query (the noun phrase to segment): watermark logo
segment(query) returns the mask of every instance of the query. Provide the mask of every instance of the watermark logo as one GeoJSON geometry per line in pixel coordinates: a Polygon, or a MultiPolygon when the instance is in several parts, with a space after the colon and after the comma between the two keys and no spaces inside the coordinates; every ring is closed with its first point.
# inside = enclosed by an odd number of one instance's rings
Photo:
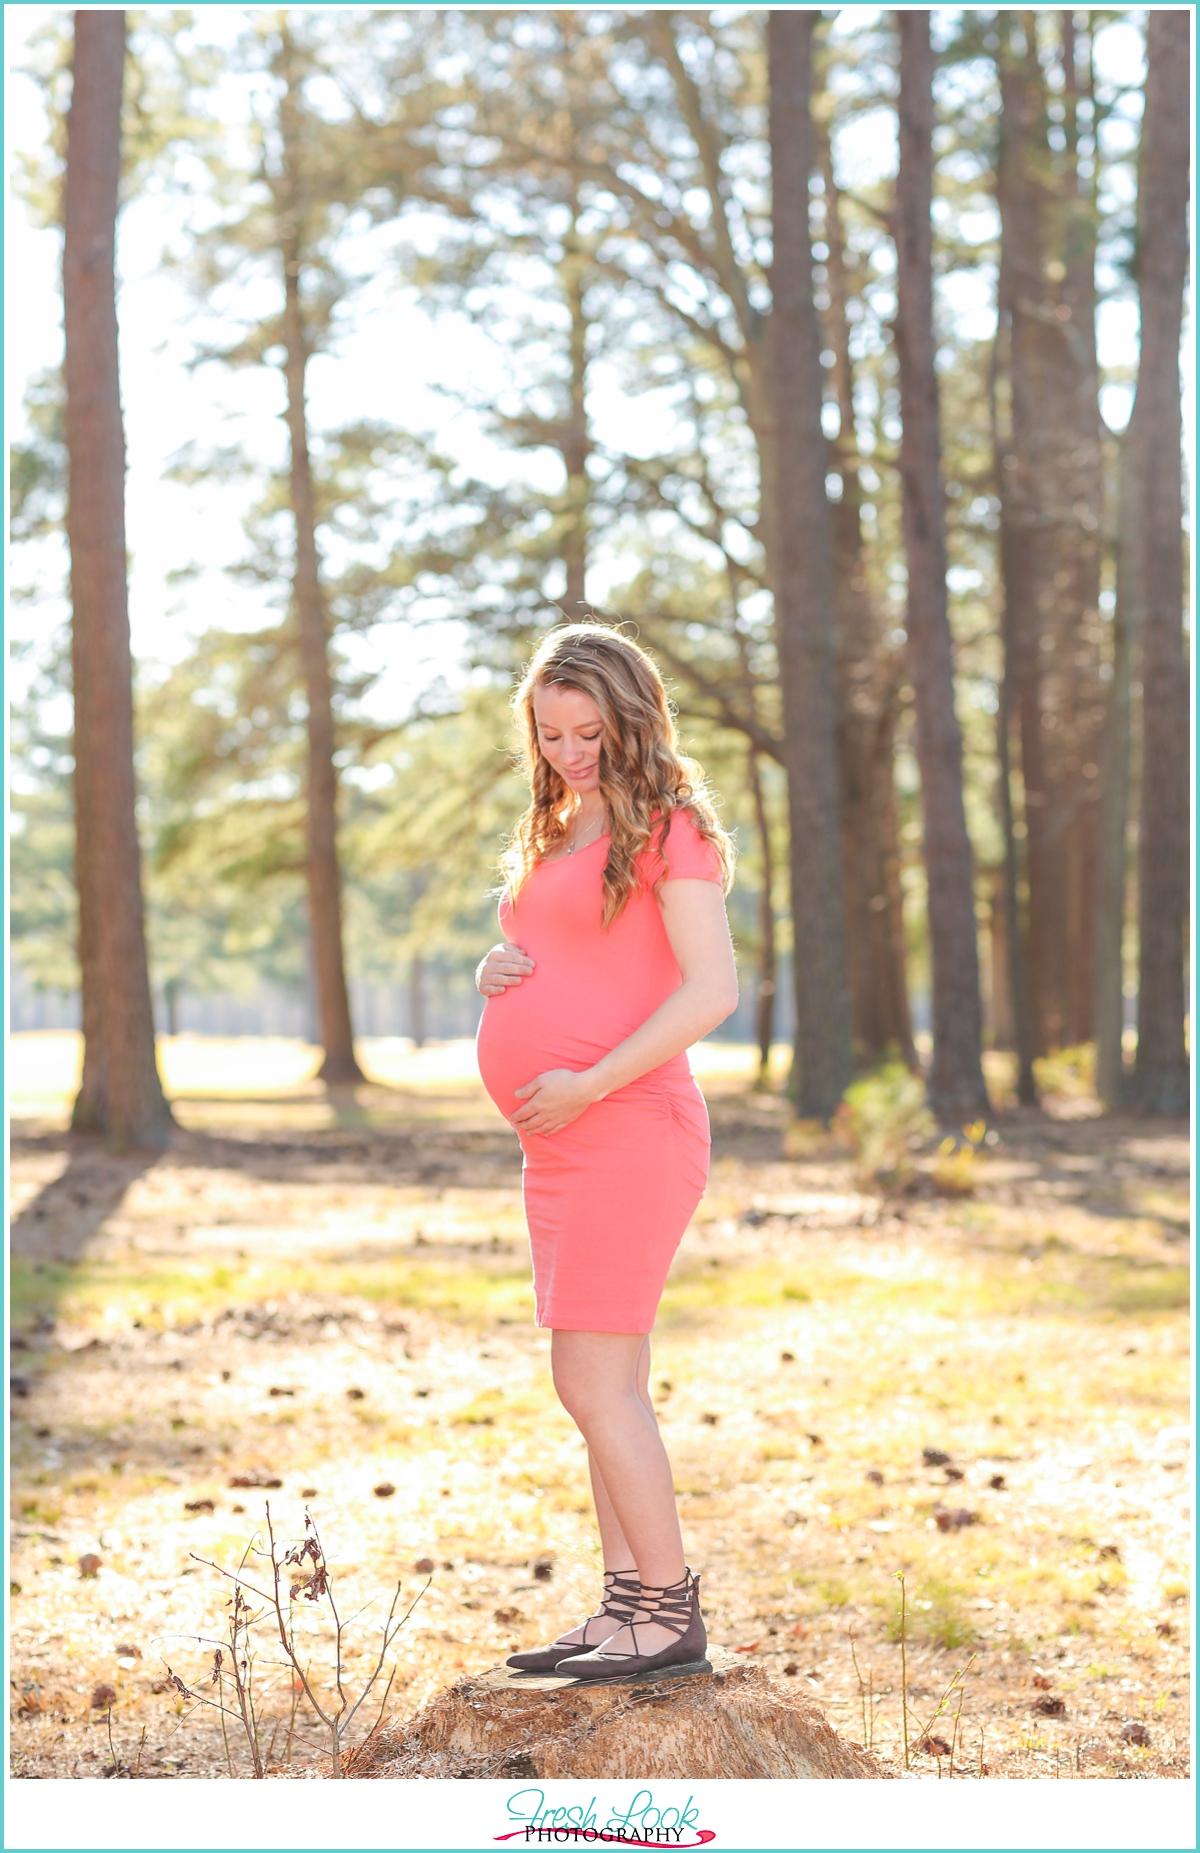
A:
{"type": "Polygon", "coordinates": [[[600,1843],[646,1848],[701,1848],[716,1839],[715,1830],[699,1827],[699,1810],[690,1794],[681,1806],[659,1805],[651,1789],[638,1790],[627,1805],[618,1802],[601,1809],[595,1796],[585,1803],[563,1806],[548,1805],[544,1789],[529,1788],[514,1792],[505,1802],[510,1820],[518,1824],[493,1838],[499,1842],[516,1842],[520,1844],[561,1845],[600,1843]]]}

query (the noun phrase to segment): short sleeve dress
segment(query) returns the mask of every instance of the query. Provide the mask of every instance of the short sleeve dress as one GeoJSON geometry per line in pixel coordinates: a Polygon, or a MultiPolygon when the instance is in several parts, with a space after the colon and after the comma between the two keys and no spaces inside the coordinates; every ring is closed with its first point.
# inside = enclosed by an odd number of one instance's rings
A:
{"type": "MultiPolygon", "coordinates": [[[[710,1140],[706,1108],[684,1052],[587,1108],[572,1125],[551,1135],[522,1135],[524,1198],[533,1262],[537,1324],[557,1329],[649,1333],[672,1259],[706,1187],[710,1140]]],[[[506,894],[499,905],[500,926],[536,963],[532,975],[486,1002],[476,1039],[480,1073],[488,1093],[507,1119],[520,1108],[514,1091],[551,1068],[587,1069],[637,1029],[682,982],[653,886],[660,878],[722,881],[720,859],[685,809],[674,812],[662,853],[652,847],[638,859],[641,886],[608,930],[601,925],[607,838],[534,868],[514,905],[506,894]]]]}

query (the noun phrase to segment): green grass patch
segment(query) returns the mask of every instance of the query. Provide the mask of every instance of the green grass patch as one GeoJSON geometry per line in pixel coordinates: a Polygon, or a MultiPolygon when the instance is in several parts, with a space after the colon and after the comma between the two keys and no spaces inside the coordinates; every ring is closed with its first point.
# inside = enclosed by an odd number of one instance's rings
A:
{"type": "Polygon", "coordinates": [[[213,1265],[201,1263],[137,1269],[126,1263],[85,1262],[73,1267],[13,1261],[11,1286],[14,1328],[19,1329],[44,1314],[98,1326],[139,1321],[151,1330],[211,1317],[228,1308],[306,1297],[362,1299],[391,1307],[427,1310],[453,1323],[482,1327],[502,1316],[532,1318],[533,1296],[527,1268],[433,1261],[414,1263],[392,1257],[346,1263],[317,1259],[213,1265]]]}

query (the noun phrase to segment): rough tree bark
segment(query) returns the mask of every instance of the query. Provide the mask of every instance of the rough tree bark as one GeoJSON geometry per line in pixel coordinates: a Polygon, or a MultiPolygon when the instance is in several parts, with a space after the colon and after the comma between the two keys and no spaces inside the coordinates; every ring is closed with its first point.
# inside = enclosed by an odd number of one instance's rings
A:
{"type": "MultiPolygon", "coordinates": [[[[1100,677],[1102,628],[1099,615],[1103,498],[1103,432],[1099,409],[1099,368],[1096,337],[1096,271],[1097,223],[1094,174],[1081,178],[1079,103],[1085,98],[1074,12],[1060,12],[1065,150],[1058,189],[1057,229],[1063,276],[1054,314],[1060,326],[1064,352],[1056,377],[1060,397],[1052,412],[1059,432],[1060,463],[1058,492],[1061,508],[1053,609],[1058,689],[1055,770],[1055,795],[1066,862],[1066,938],[1068,965],[1065,1041],[1076,1046],[1094,1034],[1096,906],[1100,756],[1106,709],[1105,689],[1100,677]]],[[[1092,92],[1089,43],[1087,93],[1092,92]]]]}
{"type": "Polygon", "coordinates": [[[900,46],[899,159],[894,229],[897,254],[897,346],[902,414],[901,466],[904,534],[908,572],[907,634],[916,719],[916,749],[921,781],[932,972],[933,1058],[929,1081],[930,1104],[939,1117],[959,1119],[988,1111],[981,1061],[981,1015],[973,853],[966,826],[962,778],[962,736],[955,709],[953,651],[946,594],[946,550],[933,313],[932,235],[933,123],[933,59],[927,10],[897,13],[900,46]]]}
{"type": "Polygon", "coordinates": [[[831,509],[835,648],[835,679],[841,795],[841,824],[848,977],[855,1053],[861,1063],[877,1062],[891,1051],[912,1068],[916,1066],[907,985],[897,809],[895,798],[894,739],[899,706],[898,658],[883,647],[883,624],[868,584],[862,523],[863,492],[854,415],[854,377],[848,307],[852,287],[828,133],[821,135],[828,279],[827,346],[833,355],[832,375],[841,429],[834,453],[843,491],[831,509]]]}
{"type": "Polygon", "coordinates": [[[1183,630],[1184,597],[1181,392],[1179,354],[1188,251],[1190,80],[1189,15],[1183,10],[1150,9],[1147,31],[1147,75],[1139,172],[1139,228],[1137,263],[1141,324],[1137,404],[1140,503],[1138,575],[1142,597],[1143,770],[1139,849],[1139,975],[1138,1044],[1133,1095],[1146,1112],[1179,1115],[1189,1110],[1189,1075],[1185,1036],[1184,946],[1189,882],[1189,716],[1183,630]]]}
{"type": "Polygon", "coordinates": [[[1027,10],[1000,15],[1001,122],[996,188],[1002,224],[998,303],[1007,375],[1009,427],[998,458],[1002,521],[1001,554],[1013,649],[1007,667],[1020,734],[1029,889],[1028,978],[1035,1047],[1039,1054],[1075,1041],[1090,1030],[1099,737],[1103,714],[1099,676],[1099,582],[1102,466],[1094,324],[1095,214],[1079,183],[1076,126],[1078,91],[1074,30],[1066,15],[1062,39],[1065,150],[1054,156],[1048,144],[1048,88],[1038,49],[1039,18],[1054,17],[1027,10]]]}
{"type": "Polygon", "coordinates": [[[581,245],[576,201],[571,201],[572,219],[564,247],[560,273],[569,314],[569,407],[561,448],[567,478],[565,524],[562,547],[565,576],[564,609],[570,622],[579,622],[585,615],[590,485],[586,465],[592,446],[586,410],[588,321],[585,302],[587,256],[581,245]]]}
{"type": "Polygon", "coordinates": [[[76,1128],[103,1131],[118,1150],[166,1144],[173,1124],[157,1072],[152,1002],[147,966],[133,751],[132,669],[128,615],[124,505],[125,449],[119,386],[115,265],[126,17],[121,11],[82,10],[75,14],[72,99],[67,122],[63,270],[68,497],[66,522],[71,561],[72,663],[75,711],[74,778],[77,883],[80,903],[80,954],[85,1046],[84,1076],[71,1121],[76,1128]]]}
{"type": "Polygon", "coordinates": [[[776,1016],[777,979],[777,941],[773,901],[774,863],[769,817],[767,812],[756,748],[751,746],[748,753],[748,772],[762,863],[762,877],[759,901],[759,971],[756,1004],[756,1038],[759,1050],[759,1086],[765,1086],[769,1078],[770,1057],[776,1016]]]}
{"type": "Polygon", "coordinates": [[[1112,623],[1112,674],[1100,760],[1101,794],[1098,807],[1096,925],[1093,1008],[1096,1044],[1095,1083],[1098,1096],[1111,1107],[1121,1104],[1125,1090],[1123,1043],[1124,1015],[1124,938],[1128,865],[1127,841],[1130,793],[1132,663],[1140,616],[1138,524],[1140,520],[1137,430],[1132,418],[1120,442],[1118,466],[1115,604],[1112,623]]]}
{"type": "Polygon", "coordinates": [[[285,302],[282,321],[290,450],[290,495],[297,543],[293,587],[295,619],[307,697],[307,876],[314,974],[324,1058],[319,1077],[334,1085],[363,1080],[355,1055],[343,946],[341,876],[337,837],[338,782],[329,646],[329,622],[321,580],[306,409],[306,371],[310,353],[301,298],[304,212],[299,88],[290,35],[281,33],[280,74],[283,81],[279,119],[282,162],[276,185],[285,302]]]}
{"type": "Polygon", "coordinates": [[[825,485],[827,446],[821,422],[820,330],[813,292],[808,185],[815,152],[810,106],[813,31],[820,15],[812,11],[771,9],[766,17],[773,205],[771,364],[777,437],[774,596],[788,775],[796,1015],[796,1105],[802,1117],[829,1119],[853,1075],[840,848],[830,514],[825,485]]]}

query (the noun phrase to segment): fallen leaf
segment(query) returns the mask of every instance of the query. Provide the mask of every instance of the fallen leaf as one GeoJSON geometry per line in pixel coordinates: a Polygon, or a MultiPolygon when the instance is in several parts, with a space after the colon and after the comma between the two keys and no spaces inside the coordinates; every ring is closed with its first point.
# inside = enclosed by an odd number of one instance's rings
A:
{"type": "Polygon", "coordinates": [[[952,1747],[942,1738],[938,1736],[927,1736],[918,1747],[925,1754],[939,1757],[949,1755],[952,1747]]]}
{"type": "Polygon", "coordinates": [[[313,1487],[302,1488],[300,1496],[305,1499],[314,1498],[318,1496],[318,1489],[313,1487]]]}
{"type": "Polygon", "coordinates": [[[116,1648],[116,1654],[121,1657],[141,1658],[141,1649],[135,1644],[125,1643],[127,1644],[119,1644],[116,1648]]]}
{"type": "Polygon", "coordinates": [[[988,1484],[990,1489],[995,1490],[1005,1490],[1006,1486],[1006,1480],[1004,1475],[1000,1473],[996,1473],[990,1477],[988,1484]]]}
{"type": "Polygon", "coordinates": [[[422,1575],[431,1574],[435,1569],[435,1561],[427,1557],[423,1557],[415,1561],[413,1568],[415,1574],[422,1575]]]}
{"type": "Polygon", "coordinates": [[[101,1557],[94,1553],[85,1553],[78,1558],[78,1568],[82,1578],[91,1578],[97,1575],[102,1563],[101,1557]]]}
{"type": "Polygon", "coordinates": [[[924,1464],[928,1467],[944,1467],[949,1463],[950,1457],[948,1453],[932,1447],[926,1447],[922,1450],[924,1464]]]}
{"type": "Polygon", "coordinates": [[[964,1470],[949,1464],[945,1469],[946,1479],[948,1483],[952,1483],[961,1481],[965,1478],[964,1470]]]}
{"type": "Polygon", "coordinates": [[[532,1563],[532,1574],[537,1581],[550,1581],[553,1574],[553,1558],[548,1555],[542,1555],[535,1558],[532,1563]]]}
{"type": "Polygon", "coordinates": [[[1052,1684],[1052,1680],[1044,1674],[1038,1673],[1033,1673],[1031,1682],[1034,1687],[1043,1690],[1049,1690],[1052,1684]]]}
{"type": "Polygon", "coordinates": [[[780,1354],[780,1361],[784,1363],[795,1362],[795,1353],[784,1349],[780,1354]]]}
{"type": "Polygon", "coordinates": [[[979,1515],[964,1508],[953,1510],[937,1507],[934,1514],[937,1526],[940,1531],[947,1532],[970,1526],[979,1522],[979,1515]]]}
{"type": "Polygon", "coordinates": [[[271,1386],[268,1393],[270,1397],[294,1397],[296,1393],[295,1389],[290,1387],[275,1386],[271,1386]]]}
{"type": "Polygon", "coordinates": [[[1065,1716],[1066,1709],[1064,1700],[1058,1696],[1042,1696],[1033,1702],[1031,1710],[1040,1715],[1050,1717],[1060,1717],[1065,1716]]]}
{"type": "Polygon", "coordinates": [[[797,1663],[792,1662],[785,1665],[783,1669],[785,1676],[792,1677],[799,1675],[800,1669],[797,1663]]]}
{"type": "Polygon", "coordinates": [[[735,1647],[733,1651],[740,1653],[751,1653],[757,1651],[761,1645],[761,1640],[756,1640],[755,1642],[735,1647]]]}
{"type": "Polygon", "coordinates": [[[1119,1546],[1112,1544],[1107,1544],[1099,1547],[1098,1556],[1099,1560],[1111,1559],[1119,1562],[1121,1558],[1121,1552],[1119,1546]]]}
{"type": "Polygon", "coordinates": [[[282,1478],[274,1475],[267,1468],[233,1476],[229,1482],[230,1488],[256,1488],[277,1489],[283,1486],[282,1478]]]}
{"type": "Polygon", "coordinates": [[[877,1486],[882,1486],[884,1483],[884,1476],[882,1472],[876,1469],[867,1470],[865,1477],[867,1482],[877,1486]]]}
{"type": "Polygon", "coordinates": [[[105,1683],[98,1683],[93,1690],[90,1702],[91,1707],[97,1709],[103,1709],[112,1705],[116,1700],[117,1695],[114,1687],[105,1683]]]}
{"type": "Polygon", "coordinates": [[[523,1614],[517,1607],[507,1607],[494,1610],[494,1620],[506,1626],[514,1626],[524,1620],[523,1614]]]}
{"type": "Polygon", "coordinates": [[[1155,1626],[1155,1631],[1157,1635],[1163,1638],[1171,1638],[1174,1634],[1175,1630],[1173,1624],[1168,1621],[1159,1621],[1155,1626]]]}
{"type": "Polygon", "coordinates": [[[1146,1726],[1139,1721],[1130,1721],[1123,1726],[1120,1733],[1122,1740],[1138,1746],[1148,1746],[1150,1742],[1150,1734],[1146,1726]]]}
{"type": "Polygon", "coordinates": [[[719,1421],[719,1416],[711,1412],[704,1412],[700,1419],[703,1424],[715,1426],[719,1421]]]}
{"type": "Polygon", "coordinates": [[[346,1395],[349,1400],[359,1401],[364,1400],[365,1396],[365,1392],[360,1388],[356,1387],[347,1388],[346,1395]]]}
{"type": "Polygon", "coordinates": [[[379,1498],[389,1498],[395,1494],[396,1489],[393,1483],[385,1481],[378,1484],[373,1488],[374,1495],[379,1498]]]}
{"type": "Polygon", "coordinates": [[[215,1511],[215,1502],[210,1498],[202,1498],[189,1502],[185,1502],[185,1511],[195,1514],[202,1513],[211,1513],[215,1511]]]}

